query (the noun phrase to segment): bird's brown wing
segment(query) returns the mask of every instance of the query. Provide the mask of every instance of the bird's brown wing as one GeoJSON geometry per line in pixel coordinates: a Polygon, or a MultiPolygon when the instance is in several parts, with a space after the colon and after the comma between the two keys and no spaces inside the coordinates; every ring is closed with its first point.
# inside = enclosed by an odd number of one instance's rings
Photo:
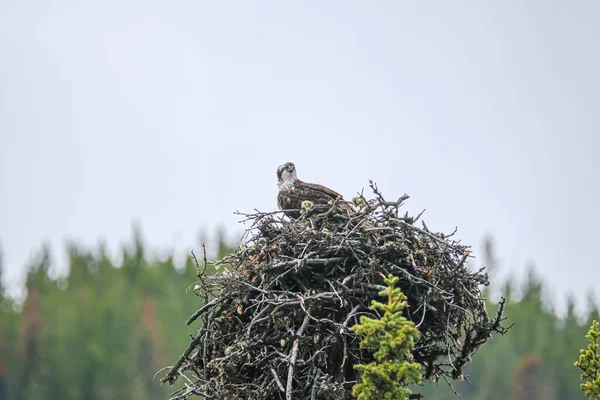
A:
{"type": "Polygon", "coordinates": [[[326,204],[335,197],[321,190],[318,190],[313,187],[302,184],[296,184],[294,187],[287,190],[281,190],[278,195],[278,206],[282,209],[300,209],[304,200],[308,200],[316,204],[326,204]]]}
{"type": "Polygon", "coordinates": [[[341,198],[344,197],[340,194],[322,185],[318,184],[309,183],[302,181],[298,180],[296,183],[296,187],[301,189],[303,185],[307,191],[321,192],[326,196],[331,198],[326,200],[335,199],[339,197],[341,198]]]}
{"type": "MultiPolygon", "coordinates": [[[[342,195],[324,186],[317,184],[312,184],[297,180],[292,188],[284,190],[280,190],[278,194],[277,201],[279,209],[284,210],[297,210],[301,209],[303,200],[308,200],[315,204],[326,204],[330,201],[338,198],[342,199],[341,206],[351,212],[356,212],[350,203],[343,201],[342,195]]],[[[298,218],[300,213],[296,211],[287,213],[291,218],[298,218]]]]}
{"type": "Polygon", "coordinates": [[[351,203],[344,200],[342,195],[322,185],[309,183],[298,180],[296,183],[295,188],[300,191],[306,198],[316,204],[320,204],[327,203],[331,200],[340,199],[341,201],[340,206],[353,214],[357,212],[351,203]]]}
{"type": "Polygon", "coordinates": [[[294,208],[300,209],[299,203],[300,205],[301,199],[299,202],[298,196],[294,194],[292,190],[283,190],[278,192],[277,203],[279,209],[281,210],[296,209],[294,208]]]}
{"type": "MultiPolygon", "coordinates": [[[[285,211],[289,217],[294,219],[299,218],[301,212],[297,211],[286,211],[288,210],[300,210],[301,208],[302,201],[309,199],[305,193],[294,188],[290,189],[284,190],[279,191],[277,199],[277,204],[279,209],[285,211]]],[[[312,198],[309,200],[313,200],[312,198]]]]}

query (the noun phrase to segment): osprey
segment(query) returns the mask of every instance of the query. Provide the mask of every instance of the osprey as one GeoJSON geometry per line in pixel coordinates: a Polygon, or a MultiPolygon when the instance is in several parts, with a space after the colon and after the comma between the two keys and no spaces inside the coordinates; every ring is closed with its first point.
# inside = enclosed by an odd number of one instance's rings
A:
{"type": "MultiPolygon", "coordinates": [[[[322,185],[303,182],[297,178],[295,166],[291,161],[279,166],[277,170],[278,186],[279,190],[277,200],[277,205],[280,210],[300,210],[302,207],[302,202],[306,200],[310,201],[314,204],[326,204],[330,201],[338,199],[342,200],[341,207],[350,212],[356,212],[353,207],[342,199],[342,195],[322,185]]],[[[299,211],[291,211],[285,213],[292,218],[297,218],[301,215],[299,211]]]]}

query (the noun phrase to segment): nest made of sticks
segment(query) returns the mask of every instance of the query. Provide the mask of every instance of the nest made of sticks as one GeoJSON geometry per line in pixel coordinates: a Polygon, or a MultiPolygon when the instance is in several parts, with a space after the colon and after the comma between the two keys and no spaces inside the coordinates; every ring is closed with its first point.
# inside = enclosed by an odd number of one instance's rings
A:
{"type": "Polygon", "coordinates": [[[360,340],[349,328],[359,322],[360,315],[381,316],[369,308],[372,299],[382,300],[379,293],[386,289],[382,276],[392,274],[400,278],[398,285],[407,297],[406,317],[414,322],[420,333],[413,355],[422,366],[424,379],[457,379],[474,352],[495,332],[504,333],[506,328],[501,327],[503,303],[494,319],[488,316],[479,286],[490,284],[485,270],[472,271],[464,264],[471,255],[468,247],[453,239],[455,232],[447,235],[430,231],[423,221],[420,228],[415,224],[420,217],[400,216],[399,210],[409,196],[405,195],[393,202],[386,201],[374,183],[370,184],[374,197],[368,201],[362,194],[353,200],[359,212],[348,213],[336,205],[313,205],[306,203],[299,220],[289,220],[280,212],[242,214],[251,225],[236,252],[217,262],[226,271],[208,277],[200,270],[195,288],[204,299],[204,305],[188,319],[188,325],[201,317],[202,326],[184,353],[161,381],[173,384],[179,376],[185,376],[185,385],[174,393],[172,398],[187,398],[197,394],[209,399],[350,399],[352,386],[359,379],[353,365],[373,362],[372,351],[359,348],[360,340]]]}

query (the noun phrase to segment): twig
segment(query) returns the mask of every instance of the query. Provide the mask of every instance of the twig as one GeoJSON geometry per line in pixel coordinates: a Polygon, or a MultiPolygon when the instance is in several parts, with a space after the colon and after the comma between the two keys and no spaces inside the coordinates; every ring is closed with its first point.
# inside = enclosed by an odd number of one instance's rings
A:
{"type": "Polygon", "coordinates": [[[347,317],[342,324],[342,325],[339,332],[342,334],[344,333],[344,330],[348,324],[351,318],[357,313],[361,306],[359,305],[357,305],[351,310],[347,317]]]}
{"type": "Polygon", "coordinates": [[[169,382],[171,385],[174,381],[174,378],[177,374],[178,370],[189,355],[195,348],[198,343],[200,339],[200,335],[199,335],[193,339],[188,347],[184,352],[177,362],[169,371],[166,376],[161,379],[161,383],[169,382]]]}
{"type": "Polygon", "coordinates": [[[289,367],[288,372],[286,391],[286,400],[292,400],[292,390],[294,370],[295,365],[299,346],[299,339],[302,335],[305,328],[308,324],[310,317],[311,308],[306,311],[306,315],[304,319],[302,324],[296,333],[296,338],[294,342],[291,354],[289,367]]]}
{"type": "Polygon", "coordinates": [[[209,308],[214,306],[223,301],[231,297],[235,296],[235,293],[232,293],[227,296],[223,297],[218,297],[214,299],[200,308],[200,309],[190,316],[186,322],[186,325],[189,325],[197,319],[204,312],[209,308]]]}
{"type": "Polygon", "coordinates": [[[273,376],[278,387],[281,392],[285,392],[285,390],[276,372],[273,368],[270,368],[270,370],[273,376]]]}

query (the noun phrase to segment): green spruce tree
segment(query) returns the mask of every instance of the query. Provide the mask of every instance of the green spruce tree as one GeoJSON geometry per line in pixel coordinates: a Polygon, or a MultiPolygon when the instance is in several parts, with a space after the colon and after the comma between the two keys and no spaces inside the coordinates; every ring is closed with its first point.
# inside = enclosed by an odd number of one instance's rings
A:
{"type": "Polygon", "coordinates": [[[581,388],[588,399],[595,400],[600,399],[600,354],[598,351],[599,346],[600,330],[598,321],[594,320],[586,337],[590,342],[587,349],[580,350],[580,355],[579,360],[574,364],[582,371],[581,378],[582,382],[581,388]]]}
{"type": "Polygon", "coordinates": [[[395,400],[401,400],[408,399],[412,392],[407,386],[421,381],[421,365],[412,360],[412,352],[419,333],[414,324],[402,315],[404,309],[407,305],[405,296],[399,288],[395,288],[398,278],[391,275],[384,280],[388,286],[387,291],[383,291],[379,294],[388,298],[387,304],[373,300],[370,309],[384,311],[381,320],[362,316],[359,324],[351,328],[356,334],[364,336],[360,347],[376,350],[374,354],[375,361],[367,365],[359,364],[354,368],[362,372],[361,382],[356,384],[353,388],[353,396],[360,400],[378,400],[382,399],[395,400]]]}

